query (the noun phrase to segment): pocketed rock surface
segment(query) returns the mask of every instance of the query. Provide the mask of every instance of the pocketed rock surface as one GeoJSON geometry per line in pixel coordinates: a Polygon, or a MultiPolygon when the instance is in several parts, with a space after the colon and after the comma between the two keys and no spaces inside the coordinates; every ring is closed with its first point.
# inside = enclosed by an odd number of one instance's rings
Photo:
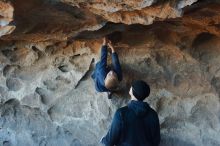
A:
{"type": "MultiPolygon", "coordinates": [[[[127,104],[129,100],[128,92],[132,81],[136,79],[146,80],[151,87],[151,95],[146,101],[158,112],[161,129],[161,146],[220,146],[220,98],[220,15],[220,4],[199,2],[194,5],[184,8],[186,5],[191,5],[194,1],[174,1],[176,6],[180,9],[184,9],[185,13],[182,17],[156,21],[151,25],[145,25],[135,24],[131,25],[110,23],[107,17],[113,10],[114,3],[109,3],[108,8],[102,7],[95,2],[85,5],[79,4],[79,8],[75,8],[77,1],[69,2],[70,7],[64,11],[63,6],[58,2],[51,1],[52,4],[28,1],[32,3],[26,5],[18,4],[19,0],[11,2],[15,9],[15,21],[16,29],[9,35],[1,36],[0,48],[0,145],[25,146],[100,146],[99,140],[106,134],[116,109],[127,104]],[[123,75],[123,80],[120,85],[121,90],[113,95],[113,99],[109,100],[106,93],[99,93],[95,91],[94,83],[91,77],[95,64],[99,59],[99,53],[102,42],[101,37],[116,31],[114,36],[115,40],[114,44],[122,65],[123,75]],[[104,16],[100,17],[98,11],[91,12],[95,8],[105,10],[104,16]],[[24,6],[29,13],[25,15],[22,11],[24,6]],[[86,10],[87,5],[91,7],[90,11],[86,10]],[[53,8],[46,10],[47,5],[53,8]],[[60,26],[60,21],[65,22],[60,26]],[[58,15],[60,20],[55,19],[58,15]]],[[[116,5],[115,13],[124,11],[131,13],[147,8],[152,9],[163,1],[151,1],[138,1],[134,3],[126,1],[121,1],[121,5],[116,5]]],[[[111,63],[109,54],[109,63],[111,63]]]]}

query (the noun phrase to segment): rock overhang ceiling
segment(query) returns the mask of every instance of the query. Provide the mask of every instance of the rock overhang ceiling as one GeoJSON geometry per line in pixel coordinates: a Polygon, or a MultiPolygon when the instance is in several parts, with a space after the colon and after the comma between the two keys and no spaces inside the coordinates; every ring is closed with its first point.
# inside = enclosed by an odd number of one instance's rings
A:
{"type": "Polygon", "coordinates": [[[24,3],[22,0],[14,0],[9,3],[4,4],[9,6],[7,12],[10,16],[2,17],[2,21],[8,17],[11,22],[13,18],[13,23],[6,25],[7,28],[1,28],[3,33],[8,34],[14,30],[13,34],[4,37],[1,39],[24,40],[35,41],[35,42],[52,40],[57,41],[65,41],[78,35],[80,32],[88,30],[93,31],[101,29],[108,22],[130,24],[135,24],[150,25],[154,22],[173,21],[171,23],[189,25],[196,27],[208,27],[206,31],[211,31],[217,34],[219,21],[219,4],[214,2],[210,5],[208,1],[187,0],[187,1],[178,0],[166,1],[161,0],[159,1],[123,1],[117,2],[101,1],[55,1],[31,0],[24,3]],[[182,16],[185,11],[184,18],[182,16]]]}

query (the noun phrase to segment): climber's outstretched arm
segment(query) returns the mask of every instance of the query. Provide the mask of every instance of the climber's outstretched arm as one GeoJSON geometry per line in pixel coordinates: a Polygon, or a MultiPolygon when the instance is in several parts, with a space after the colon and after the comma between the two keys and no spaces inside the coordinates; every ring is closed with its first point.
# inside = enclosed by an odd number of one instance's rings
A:
{"type": "Polygon", "coordinates": [[[120,62],[118,56],[118,55],[115,50],[115,49],[112,44],[113,43],[109,42],[108,45],[111,49],[112,51],[112,62],[114,70],[116,73],[118,77],[118,80],[121,81],[122,79],[122,74],[120,62]]]}
{"type": "Polygon", "coordinates": [[[103,42],[101,49],[101,54],[100,61],[99,65],[100,63],[99,67],[104,68],[106,68],[107,64],[107,39],[105,38],[104,37],[103,42]]]}

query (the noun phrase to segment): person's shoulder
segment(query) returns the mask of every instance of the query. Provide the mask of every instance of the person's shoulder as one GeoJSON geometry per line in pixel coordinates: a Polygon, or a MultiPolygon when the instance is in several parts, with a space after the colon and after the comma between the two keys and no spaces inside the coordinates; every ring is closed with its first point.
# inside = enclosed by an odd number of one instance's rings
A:
{"type": "Polygon", "coordinates": [[[123,114],[125,114],[127,112],[128,108],[127,106],[123,106],[125,107],[118,108],[115,113],[116,116],[119,117],[123,116],[123,114]]]}
{"type": "Polygon", "coordinates": [[[150,107],[149,111],[152,116],[154,117],[158,117],[158,113],[151,107],[150,107]]]}
{"type": "Polygon", "coordinates": [[[127,110],[128,110],[128,106],[124,106],[120,108],[118,108],[116,112],[123,112],[127,110]]]}

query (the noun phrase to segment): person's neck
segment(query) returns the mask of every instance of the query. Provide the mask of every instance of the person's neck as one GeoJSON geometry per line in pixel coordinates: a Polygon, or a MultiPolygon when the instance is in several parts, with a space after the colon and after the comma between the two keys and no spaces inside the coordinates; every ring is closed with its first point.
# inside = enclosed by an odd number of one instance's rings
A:
{"type": "Polygon", "coordinates": [[[131,96],[131,100],[138,101],[134,96],[131,96]]]}

